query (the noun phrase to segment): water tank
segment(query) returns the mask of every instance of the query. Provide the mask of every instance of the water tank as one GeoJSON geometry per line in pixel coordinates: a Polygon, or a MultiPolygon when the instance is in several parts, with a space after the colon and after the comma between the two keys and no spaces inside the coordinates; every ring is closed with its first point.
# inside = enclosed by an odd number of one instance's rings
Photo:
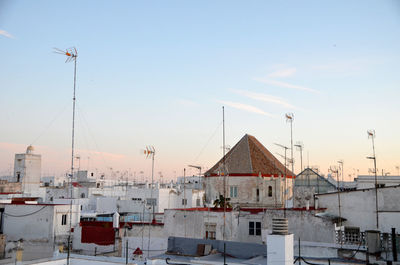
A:
{"type": "Polygon", "coordinates": [[[272,234],[279,235],[288,235],[288,220],[285,218],[273,218],[272,221],[272,234]]]}

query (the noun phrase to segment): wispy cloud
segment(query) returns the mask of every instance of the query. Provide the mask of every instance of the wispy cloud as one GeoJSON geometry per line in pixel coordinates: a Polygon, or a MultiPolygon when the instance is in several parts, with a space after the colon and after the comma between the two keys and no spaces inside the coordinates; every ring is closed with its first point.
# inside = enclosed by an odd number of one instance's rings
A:
{"type": "Polygon", "coordinates": [[[14,38],[14,36],[7,32],[8,31],[2,30],[0,28],[0,35],[4,36],[8,38],[14,38]]]}
{"type": "Polygon", "coordinates": [[[251,91],[239,90],[234,90],[235,93],[239,94],[252,99],[265,102],[272,103],[283,106],[284,107],[292,109],[296,109],[294,108],[296,107],[287,102],[282,98],[266,94],[250,92],[251,91]]]}
{"type": "Polygon", "coordinates": [[[305,91],[316,93],[318,93],[320,92],[314,89],[289,83],[280,81],[274,80],[267,78],[254,78],[253,80],[263,83],[271,85],[276,86],[282,87],[295,89],[305,91]]]}
{"type": "Polygon", "coordinates": [[[285,69],[279,70],[268,74],[268,77],[273,78],[280,78],[292,76],[297,70],[296,68],[287,68],[285,69]]]}
{"type": "Polygon", "coordinates": [[[198,106],[200,105],[196,102],[191,100],[185,99],[177,99],[176,102],[177,103],[185,107],[193,107],[198,106]]]}
{"type": "Polygon", "coordinates": [[[220,103],[224,105],[230,106],[230,107],[249,112],[263,115],[271,117],[273,117],[273,115],[262,110],[254,106],[236,102],[226,101],[217,101],[220,103]]]}

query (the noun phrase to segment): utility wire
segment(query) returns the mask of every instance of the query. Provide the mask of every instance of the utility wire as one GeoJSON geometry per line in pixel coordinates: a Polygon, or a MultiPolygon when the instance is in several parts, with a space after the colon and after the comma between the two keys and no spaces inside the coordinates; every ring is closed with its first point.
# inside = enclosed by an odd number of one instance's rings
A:
{"type": "Polygon", "coordinates": [[[82,119],[84,122],[84,124],[86,127],[90,137],[91,137],[95,145],[95,148],[96,150],[100,155],[103,161],[104,165],[106,165],[107,168],[109,168],[104,157],[102,152],[100,152],[100,150],[96,140],[93,133],[92,132],[86,118],[83,110],[78,106],[77,107],[81,114],[82,119]]]}
{"type": "Polygon", "coordinates": [[[216,128],[205,144],[202,148],[201,150],[197,156],[194,161],[196,161],[193,163],[196,163],[199,158],[202,154],[204,150],[208,145],[210,142],[214,137],[218,131],[221,126],[223,122],[220,122],[217,126],[216,128]]]}
{"type": "Polygon", "coordinates": [[[44,129],[34,140],[35,141],[32,141],[30,145],[32,145],[38,141],[45,133],[58,118],[65,110],[69,105],[69,102],[68,104],[64,104],[66,105],[60,110],[62,111],[58,112],[50,122],[44,129]]]}
{"type": "Polygon", "coordinates": [[[37,213],[47,207],[47,206],[48,205],[44,206],[40,209],[34,212],[28,214],[20,215],[15,215],[4,213],[5,216],[16,217],[24,217],[32,215],[37,213]]]}

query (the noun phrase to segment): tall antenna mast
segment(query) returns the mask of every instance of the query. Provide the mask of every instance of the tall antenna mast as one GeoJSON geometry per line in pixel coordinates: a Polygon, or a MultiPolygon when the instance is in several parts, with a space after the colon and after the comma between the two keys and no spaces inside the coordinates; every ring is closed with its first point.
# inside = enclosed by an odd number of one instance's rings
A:
{"type": "Polygon", "coordinates": [[[149,222],[148,241],[148,258],[150,255],[150,246],[151,230],[150,225],[151,227],[151,223],[155,222],[155,206],[156,202],[153,197],[154,179],[154,164],[155,148],[152,146],[148,146],[147,145],[146,150],[143,151],[146,156],[146,158],[150,158],[152,159],[152,163],[151,182],[151,194],[150,198],[152,213],[152,218],[151,222],[149,222]]]}
{"type": "Polygon", "coordinates": [[[342,188],[344,188],[344,167],[343,169],[344,165],[344,161],[342,159],[338,161],[339,166],[340,165],[338,170],[341,170],[342,184],[342,188]]]}
{"type": "Polygon", "coordinates": [[[293,146],[297,147],[300,152],[300,157],[301,167],[300,172],[304,171],[303,170],[303,158],[302,158],[304,146],[303,143],[299,142],[296,142],[298,143],[293,146]]]}
{"type": "MultiPolygon", "coordinates": [[[[293,149],[293,134],[292,125],[293,127],[294,114],[292,113],[285,113],[286,121],[290,123],[291,139],[291,168],[292,174],[296,174],[294,172],[294,166],[293,149]]],[[[293,194],[292,193],[293,203],[293,208],[294,206],[294,193],[295,185],[294,180],[294,176],[292,176],[292,181],[291,179],[292,184],[293,194]]]]}
{"type": "Polygon", "coordinates": [[[183,178],[184,176],[184,180],[183,187],[184,191],[183,195],[184,199],[183,198],[184,206],[184,235],[185,239],[187,235],[186,232],[186,206],[187,202],[186,197],[186,169],[185,167],[183,172],[184,174],[183,178]]]}
{"type": "MultiPolygon", "coordinates": [[[[339,169],[336,168],[336,166],[331,166],[329,170],[330,171],[337,174],[337,189],[338,201],[338,205],[339,223],[340,233],[339,233],[340,235],[342,231],[341,229],[342,225],[341,208],[340,188],[339,185],[340,182],[339,177],[339,169]]],[[[340,240],[341,246],[342,248],[343,241],[342,243],[342,239],[340,236],[340,240]]]]}
{"type": "Polygon", "coordinates": [[[55,53],[61,54],[67,56],[66,63],[73,61],[74,63],[74,71],[73,94],[73,100],[72,123],[72,135],[71,168],[71,172],[69,178],[69,195],[70,193],[69,226],[68,241],[67,245],[68,249],[67,256],[67,265],[69,265],[70,261],[71,236],[72,224],[72,199],[73,195],[72,188],[72,182],[74,167],[74,144],[75,126],[75,122],[76,100],[76,76],[77,58],[78,54],[76,48],[70,48],[65,50],[62,50],[55,48],[55,53]]]}
{"type": "Polygon", "coordinates": [[[284,172],[285,176],[284,189],[283,200],[284,198],[284,218],[286,218],[287,199],[287,168],[286,164],[287,158],[287,150],[290,148],[283,145],[276,143],[274,144],[284,149],[285,153],[284,158],[284,166],[285,170],[284,172]]]}
{"type": "MultiPolygon", "coordinates": [[[[226,224],[226,205],[227,201],[226,196],[226,175],[225,154],[225,150],[226,152],[225,145],[225,121],[224,110],[224,106],[222,106],[223,122],[223,172],[223,184],[224,208],[224,212],[223,217],[224,221],[223,234],[223,240],[225,240],[226,224]]],[[[225,250],[224,252],[224,257],[225,255],[225,250]]]]}
{"type": "Polygon", "coordinates": [[[374,166],[375,184],[375,192],[376,210],[376,226],[378,230],[379,228],[379,224],[378,205],[378,199],[377,188],[378,190],[377,176],[376,157],[375,152],[374,141],[375,135],[376,137],[375,130],[369,130],[367,131],[368,135],[368,138],[371,138],[372,141],[373,155],[372,157],[367,157],[367,159],[373,159],[374,161],[374,166]]]}

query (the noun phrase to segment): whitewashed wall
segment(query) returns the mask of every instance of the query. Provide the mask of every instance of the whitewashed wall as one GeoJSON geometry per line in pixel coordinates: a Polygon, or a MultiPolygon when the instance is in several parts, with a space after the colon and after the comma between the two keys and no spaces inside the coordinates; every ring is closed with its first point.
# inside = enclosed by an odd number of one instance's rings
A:
{"type": "MultiPolygon", "coordinates": [[[[346,226],[351,226],[360,227],[361,231],[376,229],[375,189],[367,189],[366,190],[362,190],[343,192],[340,193],[341,207],[341,215],[348,220],[343,224],[346,226]]],[[[400,200],[400,187],[387,187],[378,189],[378,208],[380,225],[379,229],[383,232],[391,232],[391,228],[394,227],[398,230],[400,229],[400,204],[398,203],[400,200]]],[[[326,207],[328,212],[338,215],[339,214],[338,207],[338,197],[337,193],[318,195],[319,203],[319,207],[326,207]]]]}

